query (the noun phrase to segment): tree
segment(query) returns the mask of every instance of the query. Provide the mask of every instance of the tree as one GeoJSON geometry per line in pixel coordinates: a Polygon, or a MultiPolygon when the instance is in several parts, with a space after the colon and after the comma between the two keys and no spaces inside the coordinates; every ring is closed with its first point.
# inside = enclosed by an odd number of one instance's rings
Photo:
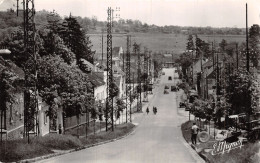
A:
{"type": "Polygon", "coordinates": [[[187,77],[188,73],[187,75],[187,70],[190,65],[191,67],[192,61],[191,57],[192,59],[192,57],[190,53],[183,53],[179,56],[181,57],[175,61],[178,63],[180,63],[180,64],[182,68],[182,75],[183,73],[184,77],[187,77]]]}
{"type": "Polygon", "coordinates": [[[227,43],[225,39],[222,39],[222,40],[219,44],[220,47],[223,52],[227,49],[224,48],[227,46],[227,43]]]}
{"type": "Polygon", "coordinates": [[[193,37],[192,35],[189,35],[187,41],[188,41],[186,47],[187,50],[194,50],[194,46],[193,37]]]}
{"type": "Polygon", "coordinates": [[[40,38],[38,39],[40,43],[41,41],[41,47],[39,51],[40,56],[57,55],[64,59],[64,60],[67,64],[71,64],[75,59],[75,55],[66,45],[65,46],[63,41],[58,34],[54,33],[52,30],[47,28],[48,29],[42,29],[38,31],[39,36],[40,38]]]}
{"type": "Polygon", "coordinates": [[[84,31],[76,19],[70,15],[70,17],[66,18],[65,19],[61,26],[59,30],[59,35],[64,41],[65,45],[67,45],[74,54],[75,52],[76,59],[76,63],[83,71],[84,69],[83,63],[82,59],[85,59],[90,62],[93,63],[93,57],[94,51],[91,50],[92,45],[91,44],[91,40],[90,42],[89,37],[87,37],[84,31]]]}
{"type": "Polygon", "coordinates": [[[126,108],[125,104],[123,100],[119,98],[116,98],[116,103],[115,101],[116,107],[116,117],[117,119],[120,118],[121,114],[122,111],[126,108]]]}
{"type": "Polygon", "coordinates": [[[257,109],[258,98],[257,93],[258,95],[258,91],[254,77],[246,71],[242,69],[238,69],[238,70],[231,74],[229,74],[229,83],[226,87],[226,93],[225,97],[227,102],[230,106],[230,109],[228,114],[236,114],[245,113],[249,115],[251,115],[255,113],[257,109]]]}
{"type": "Polygon", "coordinates": [[[260,45],[260,29],[259,25],[253,25],[249,30],[249,45],[251,53],[250,54],[250,59],[255,67],[259,66],[258,65],[258,62],[260,50],[259,43],[260,45]]]}
{"type": "Polygon", "coordinates": [[[14,63],[20,67],[22,67],[26,60],[26,58],[24,54],[24,41],[22,35],[23,37],[23,31],[21,29],[17,29],[19,30],[13,31],[13,37],[6,37],[0,44],[0,46],[9,47],[9,49],[12,53],[12,56],[11,54],[10,58],[14,63]]]}
{"type": "Polygon", "coordinates": [[[14,99],[13,98],[13,90],[14,88],[12,84],[14,80],[12,78],[16,76],[11,72],[4,68],[0,75],[0,106],[1,122],[1,129],[2,127],[5,128],[6,126],[6,121],[4,120],[4,126],[2,126],[2,120],[4,115],[4,119],[7,119],[6,118],[7,103],[13,103],[14,99]]]}
{"type": "MultiPolygon", "coordinates": [[[[60,104],[64,109],[67,116],[77,115],[83,112],[84,108],[88,108],[92,105],[91,101],[93,100],[91,93],[91,89],[92,87],[86,74],[81,71],[77,67],[66,64],[62,58],[58,56],[45,56],[39,59],[38,72],[38,88],[40,96],[44,98],[43,99],[50,107],[48,111],[49,115],[56,114],[55,98],[59,97],[61,99],[60,104]]],[[[56,115],[53,115],[54,119],[56,115]]]]}

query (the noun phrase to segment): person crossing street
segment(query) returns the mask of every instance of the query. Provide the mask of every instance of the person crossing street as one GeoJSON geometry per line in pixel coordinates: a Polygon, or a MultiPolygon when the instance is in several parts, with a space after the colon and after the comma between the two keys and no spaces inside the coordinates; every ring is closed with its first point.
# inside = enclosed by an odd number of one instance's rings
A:
{"type": "Polygon", "coordinates": [[[148,106],[146,110],[147,114],[148,116],[149,110],[148,106]]]}

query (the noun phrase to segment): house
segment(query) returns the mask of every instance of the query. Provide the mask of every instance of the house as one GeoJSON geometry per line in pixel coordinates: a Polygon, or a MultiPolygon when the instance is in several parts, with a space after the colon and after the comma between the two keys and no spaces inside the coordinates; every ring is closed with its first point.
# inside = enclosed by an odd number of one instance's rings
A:
{"type": "Polygon", "coordinates": [[[117,59],[122,60],[123,58],[123,48],[121,47],[114,47],[112,50],[112,60],[119,60],[117,59]]]}
{"type": "Polygon", "coordinates": [[[197,89],[199,94],[200,94],[199,89],[200,91],[200,85],[198,80],[201,79],[202,65],[206,63],[207,61],[207,59],[199,59],[194,62],[193,63],[190,68],[189,70],[191,70],[189,71],[191,72],[186,74],[190,74],[192,80],[192,84],[195,88],[196,91],[197,89]]]}
{"type": "Polygon", "coordinates": [[[99,63],[96,63],[95,65],[84,59],[81,59],[82,63],[84,66],[86,71],[89,72],[93,71],[95,72],[99,72],[102,70],[98,67],[99,63]]]}
{"type": "Polygon", "coordinates": [[[215,74],[216,70],[215,72],[213,66],[213,62],[212,60],[208,60],[207,62],[202,65],[203,69],[201,84],[200,83],[201,87],[200,93],[201,91],[202,95],[202,96],[204,99],[207,98],[214,96],[215,92],[215,85],[216,81],[215,74]]]}
{"type": "Polygon", "coordinates": [[[50,125],[49,116],[47,114],[48,109],[49,111],[49,107],[44,101],[43,102],[41,97],[38,97],[38,109],[39,107],[38,114],[39,126],[39,136],[43,136],[49,134],[50,130],[50,125]]]}
{"type": "Polygon", "coordinates": [[[121,70],[121,68],[115,65],[111,68],[113,69],[113,74],[115,83],[118,87],[119,91],[119,93],[118,97],[121,98],[125,97],[126,94],[125,89],[126,91],[126,87],[125,83],[126,79],[125,73],[121,70]]]}
{"type": "Polygon", "coordinates": [[[91,72],[88,76],[90,81],[93,86],[94,93],[94,97],[96,101],[102,101],[100,102],[104,103],[107,97],[107,93],[106,76],[106,72],[91,72]]]}
{"type": "MultiPolygon", "coordinates": [[[[10,61],[6,61],[2,58],[0,56],[0,71],[2,71],[4,67],[7,67],[9,71],[13,72],[16,83],[16,86],[12,93],[14,101],[12,102],[7,102],[7,110],[3,111],[0,111],[0,132],[1,138],[10,139],[15,139],[22,138],[24,134],[24,93],[22,88],[24,84],[24,74],[23,70],[10,61]]],[[[38,97],[38,113],[36,116],[38,120],[38,126],[33,129],[32,133],[37,133],[40,135],[38,136],[43,136],[49,133],[49,118],[46,113],[49,107],[46,103],[42,101],[41,97],[38,97]]]]}

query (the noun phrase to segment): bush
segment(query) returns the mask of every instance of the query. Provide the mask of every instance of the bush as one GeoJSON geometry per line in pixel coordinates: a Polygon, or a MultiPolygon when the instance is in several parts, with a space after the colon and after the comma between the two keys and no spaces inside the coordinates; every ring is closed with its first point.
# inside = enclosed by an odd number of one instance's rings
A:
{"type": "Polygon", "coordinates": [[[69,135],[68,135],[50,134],[49,135],[42,137],[35,137],[37,138],[33,139],[33,143],[42,145],[43,146],[53,149],[66,150],[73,148],[75,148],[83,146],[83,145],[80,141],[80,140],[73,136],[69,135]]]}
{"type": "Polygon", "coordinates": [[[6,141],[1,144],[0,149],[0,160],[4,162],[11,162],[30,158],[48,154],[52,153],[53,152],[40,144],[34,143],[27,144],[27,140],[23,139],[20,140],[6,141]]]}
{"type": "Polygon", "coordinates": [[[17,161],[36,157],[48,154],[53,153],[52,149],[66,150],[74,148],[83,146],[79,139],[75,138],[77,137],[62,135],[54,134],[50,134],[48,135],[43,137],[39,137],[31,138],[30,143],[28,144],[26,139],[24,139],[8,141],[3,142],[3,146],[1,143],[0,150],[0,161],[9,162],[17,161]]]}
{"type": "Polygon", "coordinates": [[[185,94],[188,94],[189,88],[190,90],[188,83],[184,82],[180,83],[178,83],[177,86],[182,89],[184,90],[185,94]]]}

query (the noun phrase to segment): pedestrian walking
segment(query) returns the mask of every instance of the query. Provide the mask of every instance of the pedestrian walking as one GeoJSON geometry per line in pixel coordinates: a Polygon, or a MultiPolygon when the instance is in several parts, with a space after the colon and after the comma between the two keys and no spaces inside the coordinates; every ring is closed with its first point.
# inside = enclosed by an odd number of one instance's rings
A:
{"type": "Polygon", "coordinates": [[[155,115],[157,112],[157,108],[155,107],[153,107],[153,111],[155,115]]]}
{"type": "Polygon", "coordinates": [[[146,110],[147,114],[148,116],[149,110],[148,106],[146,110]]]}
{"type": "Polygon", "coordinates": [[[196,144],[197,136],[199,129],[199,128],[194,121],[192,128],[191,126],[191,138],[192,144],[196,144]]]}

